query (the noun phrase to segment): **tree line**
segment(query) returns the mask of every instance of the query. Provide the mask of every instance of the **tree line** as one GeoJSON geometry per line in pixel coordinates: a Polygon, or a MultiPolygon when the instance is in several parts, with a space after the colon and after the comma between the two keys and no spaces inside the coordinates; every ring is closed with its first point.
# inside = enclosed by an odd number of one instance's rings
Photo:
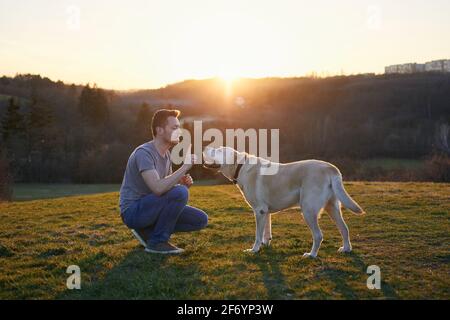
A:
{"type": "MultiPolygon", "coordinates": [[[[191,80],[159,89],[133,92],[117,92],[100,88],[95,85],[69,85],[36,75],[20,75],[0,78],[0,173],[7,179],[19,182],[121,183],[130,152],[138,145],[151,139],[150,122],[153,112],[160,107],[176,108],[182,110],[182,118],[189,119],[184,125],[188,129],[193,119],[209,118],[204,127],[229,128],[280,128],[280,157],[283,162],[313,158],[333,161],[342,166],[344,173],[356,179],[375,179],[384,177],[362,171],[355,171],[361,160],[381,157],[434,160],[431,175],[415,176],[390,173],[389,179],[424,179],[442,181],[448,179],[449,132],[450,124],[450,74],[413,74],[413,75],[349,76],[323,78],[290,78],[242,79],[235,82],[231,93],[224,94],[225,84],[218,79],[191,80]]],[[[199,178],[213,176],[199,168],[194,168],[194,174],[199,178]]]]}

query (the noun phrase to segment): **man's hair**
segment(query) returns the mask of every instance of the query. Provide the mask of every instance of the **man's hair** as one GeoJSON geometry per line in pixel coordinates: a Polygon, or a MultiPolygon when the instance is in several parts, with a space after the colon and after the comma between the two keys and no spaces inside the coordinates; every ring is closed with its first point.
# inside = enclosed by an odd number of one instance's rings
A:
{"type": "Polygon", "coordinates": [[[179,116],[181,112],[178,110],[160,109],[155,112],[152,118],[151,125],[151,126],[153,137],[156,137],[157,132],[156,131],[156,127],[163,127],[165,126],[167,122],[167,118],[171,116],[175,117],[179,116]]]}

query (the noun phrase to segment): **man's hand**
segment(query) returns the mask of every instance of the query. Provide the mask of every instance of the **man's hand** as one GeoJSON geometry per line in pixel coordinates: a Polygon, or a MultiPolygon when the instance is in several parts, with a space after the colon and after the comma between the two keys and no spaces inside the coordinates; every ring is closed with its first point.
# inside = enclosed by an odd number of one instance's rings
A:
{"type": "Polygon", "coordinates": [[[184,158],[184,163],[182,167],[187,171],[192,168],[193,164],[197,161],[197,157],[195,154],[191,154],[191,149],[192,145],[190,145],[187,152],[186,153],[185,160],[184,158]]]}
{"type": "Polygon", "coordinates": [[[193,183],[193,181],[192,177],[188,174],[184,175],[180,180],[179,183],[183,185],[184,185],[189,188],[193,183]]]}
{"type": "Polygon", "coordinates": [[[192,179],[187,173],[189,169],[190,169],[197,159],[195,155],[190,153],[191,148],[190,146],[185,159],[185,163],[177,170],[173,173],[168,176],[161,178],[160,177],[156,169],[151,169],[143,171],[141,174],[146,184],[149,188],[155,195],[160,196],[169,190],[175,185],[179,183],[188,187],[194,183],[192,179]],[[187,179],[186,176],[189,176],[187,179]]]}

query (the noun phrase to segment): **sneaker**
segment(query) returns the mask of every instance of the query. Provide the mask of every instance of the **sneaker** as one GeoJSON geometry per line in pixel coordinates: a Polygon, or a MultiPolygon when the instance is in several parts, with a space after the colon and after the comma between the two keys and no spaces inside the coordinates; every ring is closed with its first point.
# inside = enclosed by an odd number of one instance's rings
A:
{"type": "Polygon", "coordinates": [[[148,240],[144,233],[139,230],[131,229],[132,234],[133,234],[140,243],[140,244],[146,248],[147,248],[147,240],[148,240]]]}
{"type": "Polygon", "coordinates": [[[159,243],[155,245],[148,245],[145,249],[146,252],[154,253],[167,254],[178,254],[184,252],[184,249],[179,248],[167,242],[163,243],[159,243]]]}

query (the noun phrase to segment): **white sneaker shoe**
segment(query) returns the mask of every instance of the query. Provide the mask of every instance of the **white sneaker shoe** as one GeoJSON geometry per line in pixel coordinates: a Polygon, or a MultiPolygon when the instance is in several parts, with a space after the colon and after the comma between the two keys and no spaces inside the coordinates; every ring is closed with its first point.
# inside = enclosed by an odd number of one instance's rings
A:
{"type": "Polygon", "coordinates": [[[160,243],[156,245],[150,245],[145,248],[145,251],[150,253],[169,254],[179,254],[185,251],[184,250],[173,245],[168,242],[164,242],[166,243],[160,243]]]}
{"type": "Polygon", "coordinates": [[[141,234],[137,231],[133,229],[131,229],[132,234],[133,234],[138,241],[139,241],[142,246],[144,246],[144,248],[147,248],[147,243],[144,238],[142,234],[141,234]]]}

